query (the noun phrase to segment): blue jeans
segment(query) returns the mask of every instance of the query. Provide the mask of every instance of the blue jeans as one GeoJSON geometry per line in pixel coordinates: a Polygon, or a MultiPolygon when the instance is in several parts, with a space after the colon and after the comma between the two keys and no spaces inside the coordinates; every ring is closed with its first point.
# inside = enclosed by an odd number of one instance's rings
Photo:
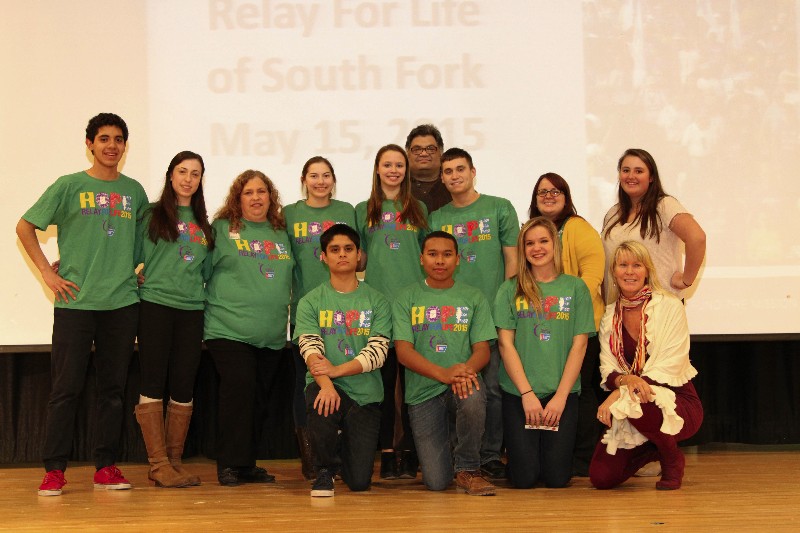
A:
{"type": "Polygon", "coordinates": [[[313,451],[316,471],[322,468],[334,471],[341,465],[342,479],[352,491],[366,491],[370,486],[377,446],[381,414],[379,403],[360,405],[349,397],[342,389],[334,385],[341,401],[339,409],[326,417],[319,414],[313,406],[320,389],[319,385],[315,382],[308,385],[305,392],[307,421],[310,445],[313,451]],[[341,438],[337,435],[341,429],[341,438]]]}
{"type": "MultiPolygon", "coordinates": [[[[503,392],[503,418],[508,458],[507,475],[514,488],[533,488],[541,479],[547,488],[561,488],[568,484],[572,475],[572,458],[578,419],[578,393],[569,393],[559,424],[559,431],[535,430],[525,429],[525,416],[520,397],[503,392]]],[[[551,399],[552,395],[540,400],[543,407],[551,399]]]]}
{"type": "Polygon", "coordinates": [[[501,361],[498,344],[496,342],[490,346],[490,360],[481,373],[485,384],[486,396],[486,415],[485,430],[481,440],[480,461],[482,465],[494,460],[500,460],[502,453],[503,435],[502,399],[499,381],[499,369],[501,361]]]}
{"type": "Polygon", "coordinates": [[[99,469],[116,463],[124,416],[123,407],[124,391],[133,352],[139,315],[139,303],[113,310],[97,311],[55,308],[51,357],[51,391],[47,407],[46,434],[43,455],[46,470],[66,470],[67,462],[72,450],[76,414],[81,394],[84,388],[88,365],[92,357],[92,344],[95,348],[94,361],[97,382],[96,399],[97,433],[93,436],[97,443],[94,452],[95,467],[99,469]]]}
{"type": "Polygon", "coordinates": [[[481,388],[465,399],[458,398],[449,388],[441,394],[419,404],[409,406],[410,421],[425,484],[429,490],[445,490],[453,480],[454,472],[477,470],[480,466],[480,441],[483,434],[486,415],[486,403],[485,388],[480,377],[481,388]]]}

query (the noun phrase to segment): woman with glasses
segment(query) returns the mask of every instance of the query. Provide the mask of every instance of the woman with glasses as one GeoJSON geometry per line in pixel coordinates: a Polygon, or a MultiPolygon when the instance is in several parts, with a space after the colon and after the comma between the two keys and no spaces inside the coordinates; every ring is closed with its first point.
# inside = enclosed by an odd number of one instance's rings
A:
{"type": "MultiPolygon", "coordinates": [[[[597,332],[604,308],[601,290],[605,265],[605,258],[600,235],[586,220],[579,216],[573,203],[569,186],[563,177],[554,173],[545,173],[539,177],[533,190],[529,212],[530,219],[541,215],[554,223],[557,229],[562,252],[561,257],[565,274],[581,278],[587,286],[591,297],[595,328],[597,332]]],[[[587,476],[590,461],[600,434],[601,426],[597,421],[595,415],[598,404],[599,362],[600,346],[596,335],[589,338],[581,369],[581,389],[578,405],[578,426],[573,457],[573,473],[577,476],[587,476]]]]}
{"type": "MultiPolygon", "coordinates": [[[[356,205],[356,220],[366,263],[365,282],[379,290],[391,303],[400,289],[425,278],[420,266],[421,244],[428,227],[426,207],[413,197],[411,191],[409,160],[406,153],[399,145],[390,144],[380,148],[375,158],[370,199],[356,205]]],[[[402,407],[403,434],[399,469],[394,447],[395,407],[395,391],[398,373],[397,355],[392,345],[381,369],[384,389],[384,397],[379,442],[382,451],[380,478],[385,479],[413,479],[417,476],[418,462],[412,438],[406,405],[402,407]]]]}
{"type": "MultiPolygon", "coordinates": [[[[604,219],[602,234],[607,259],[606,264],[610,266],[610,255],[622,242],[630,240],[640,242],[647,248],[655,267],[655,275],[666,290],[681,298],[684,290],[692,286],[704,259],[706,240],[704,231],[693,217],[674,197],[667,195],[662,186],[654,158],[645,150],[632,148],[625,151],[619,159],[617,168],[619,177],[618,202],[607,213],[604,219]],[[685,245],[685,260],[682,261],[681,244],[685,245]]],[[[611,279],[607,278],[605,286],[606,302],[611,303],[608,297],[611,279]]]]}

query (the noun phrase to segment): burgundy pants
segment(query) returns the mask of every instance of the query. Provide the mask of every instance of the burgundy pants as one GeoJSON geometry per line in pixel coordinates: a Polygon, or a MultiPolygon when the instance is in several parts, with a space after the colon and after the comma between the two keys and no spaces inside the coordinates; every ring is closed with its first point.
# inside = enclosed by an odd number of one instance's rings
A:
{"type": "Polygon", "coordinates": [[[610,489],[622,483],[635,474],[641,467],[650,462],[665,459],[669,460],[679,451],[678,442],[687,439],[696,433],[703,421],[703,409],[692,383],[689,382],[679,388],[672,389],[676,392],[676,413],[684,419],[684,426],[677,435],[669,435],[659,431],[664,418],[661,411],[653,402],[642,404],[643,416],[637,419],[629,418],[628,421],[649,441],[632,449],[617,449],[615,456],[607,453],[605,444],[598,442],[590,465],[589,474],[591,483],[598,489],[610,489]]]}

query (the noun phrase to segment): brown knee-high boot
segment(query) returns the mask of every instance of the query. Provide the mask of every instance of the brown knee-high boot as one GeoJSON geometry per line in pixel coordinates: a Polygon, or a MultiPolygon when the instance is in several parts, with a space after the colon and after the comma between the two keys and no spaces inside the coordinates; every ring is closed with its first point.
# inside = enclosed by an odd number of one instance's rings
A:
{"type": "Polygon", "coordinates": [[[193,408],[191,405],[180,405],[170,401],[168,405],[166,419],[166,447],[167,455],[172,466],[176,471],[187,478],[189,482],[188,484],[194,486],[202,484],[200,478],[186,470],[182,464],[182,455],[185,441],[191,419],[193,408]]]}
{"type": "Polygon", "coordinates": [[[189,485],[189,479],[176,471],[171,465],[167,456],[164,432],[163,403],[159,401],[135,405],[135,416],[141,428],[148,455],[150,470],[148,476],[158,487],[183,487],[189,485]]]}

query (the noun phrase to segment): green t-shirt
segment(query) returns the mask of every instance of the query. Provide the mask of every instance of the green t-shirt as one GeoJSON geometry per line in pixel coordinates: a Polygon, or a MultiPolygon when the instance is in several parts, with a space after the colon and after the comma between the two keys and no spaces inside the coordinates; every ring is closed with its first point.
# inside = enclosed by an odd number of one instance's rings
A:
{"type": "Polygon", "coordinates": [[[143,273],[145,280],[140,287],[140,296],[142,300],[184,310],[204,310],[205,294],[204,290],[203,265],[208,253],[208,249],[206,236],[196,220],[190,206],[178,206],[178,237],[175,243],[161,239],[154,244],[147,234],[152,213],[149,209],[142,225],[142,240],[144,269],[143,273]]]}
{"type": "Polygon", "coordinates": [[[443,230],[455,236],[459,245],[460,264],[454,276],[458,280],[479,288],[484,294],[489,302],[493,302],[499,287],[505,279],[505,263],[502,247],[516,246],[520,226],[516,212],[512,204],[507,199],[481,194],[479,198],[469,206],[458,208],[449,203],[430,215],[430,230],[443,230]]]}
{"type": "MultiPolygon", "coordinates": [[[[374,226],[367,226],[367,202],[361,202],[356,207],[356,218],[362,241],[362,248],[367,252],[367,263],[365,279],[370,285],[376,288],[391,301],[400,289],[422,280],[425,276],[420,264],[421,244],[425,236],[425,230],[400,220],[398,208],[393,200],[386,200],[382,203],[381,224],[374,226]]],[[[418,202],[421,209],[427,218],[427,210],[424,204],[418,202]]]]}
{"type": "MultiPolygon", "coordinates": [[[[480,290],[457,280],[450,289],[435,289],[428,287],[424,280],[405,288],[397,297],[393,304],[394,340],[412,342],[416,351],[431,362],[446,368],[458,363],[465,363],[472,356],[472,345],[482,341],[496,340],[496,331],[492,320],[490,305],[480,290]]],[[[450,386],[405,369],[406,384],[405,401],[411,405],[419,404],[444,392],[450,386]]]]}
{"type": "MultiPolygon", "coordinates": [[[[494,304],[494,318],[496,326],[501,329],[515,330],[515,347],[520,357],[527,378],[538,398],[543,398],[557,391],[574,337],[581,334],[595,335],[592,301],[585,283],[580,278],[563,274],[551,282],[537,284],[542,292],[543,314],[537,314],[525,298],[516,296],[516,278],[509,279],[501,286],[494,304]]],[[[520,392],[512,382],[505,368],[502,364],[499,373],[499,382],[503,391],[519,396],[520,392]]],[[[570,392],[581,392],[579,376],[570,392]]]]}
{"type": "Polygon", "coordinates": [[[213,222],[215,246],[211,254],[207,276],[204,339],[224,338],[242,342],[261,348],[280,349],[286,346],[288,314],[294,261],[286,232],[275,230],[269,222],[256,222],[243,221],[244,227],[238,232],[229,232],[229,220],[219,219],[213,222]]]}
{"type": "Polygon", "coordinates": [[[320,235],[334,224],[343,223],[355,228],[355,212],[352,206],[348,203],[332,199],[330,205],[321,208],[309,207],[303,199],[287,206],[283,210],[293,255],[296,262],[294,273],[290,323],[295,324],[296,307],[299,300],[314,288],[329,279],[329,269],[321,260],[320,235]]]}
{"type": "MultiPolygon", "coordinates": [[[[294,338],[295,342],[302,334],[316,334],[321,336],[324,342],[325,356],[333,365],[339,365],[354,359],[367,344],[369,337],[379,335],[391,338],[392,321],[390,305],[378,291],[364,283],[360,284],[355,291],[348,293],[341,293],[333,289],[329,282],[325,282],[313,289],[299,301],[294,338]]],[[[379,368],[369,372],[333,379],[334,383],[346,392],[359,405],[382,402],[384,395],[381,375],[379,368]]],[[[306,375],[306,385],[315,381],[308,371],[306,375]]]]}
{"type": "Polygon", "coordinates": [[[137,303],[139,299],[135,270],[136,262],[135,251],[140,245],[140,228],[148,200],[143,187],[136,181],[122,174],[114,181],[99,180],[82,171],[77,173],[63,176],[54,182],[22,217],[40,230],[45,230],[50,225],[57,225],[57,239],[60,257],[59,275],[79,287],[81,291],[74,291],[77,299],[68,304],[55,300],[55,307],[85,310],[112,310],[137,303]]]}

